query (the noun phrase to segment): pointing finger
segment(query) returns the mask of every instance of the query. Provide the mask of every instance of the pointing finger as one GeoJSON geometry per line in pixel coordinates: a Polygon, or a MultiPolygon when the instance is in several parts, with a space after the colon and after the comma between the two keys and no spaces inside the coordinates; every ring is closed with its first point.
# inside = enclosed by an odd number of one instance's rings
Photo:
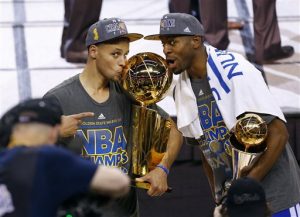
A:
{"type": "Polygon", "coordinates": [[[80,113],[71,115],[72,117],[76,119],[80,119],[88,117],[93,117],[94,115],[94,113],[92,112],[82,112],[84,113],[80,113]]]}

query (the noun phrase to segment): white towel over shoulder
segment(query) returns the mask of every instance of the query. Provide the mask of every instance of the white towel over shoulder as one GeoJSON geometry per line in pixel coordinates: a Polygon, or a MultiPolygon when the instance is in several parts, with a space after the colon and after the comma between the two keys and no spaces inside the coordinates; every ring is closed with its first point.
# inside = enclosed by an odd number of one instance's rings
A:
{"type": "MultiPolygon", "coordinates": [[[[206,46],[208,56],[207,67],[207,74],[210,86],[225,123],[229,130],[236,124],[236,117],[246,112],[251,112],[255,113],[268,114],[276,116],[285,121],[284,115],[275,101],[263,79],[261,72],[257,69],[241,55],[234,53],[224,51],[220,51],[211,46],[206,46]]],[[[196,102],[196,98],[192,89],[190,80],[187,72],[183,72],[180,76],[175,90],[175,101],[178,127],[184,136],[198,138],[203,134],[203,130],[201,129],[197,106],[196,102]]]]}
{"type": "Polygon", "coordinates": [[[203,133],[200,124],[198,113],[198,108],[196,102],[196,98],[192,89],[190,80],[188,75],[186,71],[180,74],[178,82],[175,89],[175,103],[177,118],[177,123],[178,129],[182,132],[184,137],[199,138],[203,133]]]}

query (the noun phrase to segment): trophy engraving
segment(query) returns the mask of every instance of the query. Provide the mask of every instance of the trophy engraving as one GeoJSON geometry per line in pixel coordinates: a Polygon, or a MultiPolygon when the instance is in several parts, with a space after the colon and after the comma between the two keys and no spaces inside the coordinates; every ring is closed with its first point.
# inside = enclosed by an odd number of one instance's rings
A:
{"type": "MultiPolygon", "coordinates": [[[[132,150],[131,162],[133,178],[140,177],[145,175],[159,164],[165,154],[171,125],[169,121],[159,115],[158,112],[147,107],[148,106],[159,101],[164,97],[172,82],[172,73],[168,71],[167,65],[164,58],[154,53],[148,52],[139,53],[129,58],[123,73],[121,84],[123,88],[137,104],[132,106],[131,140],[132,150]]],[[[148,183],[133,182],[136,187],[150,189],[150,184],[148,183]]]]}

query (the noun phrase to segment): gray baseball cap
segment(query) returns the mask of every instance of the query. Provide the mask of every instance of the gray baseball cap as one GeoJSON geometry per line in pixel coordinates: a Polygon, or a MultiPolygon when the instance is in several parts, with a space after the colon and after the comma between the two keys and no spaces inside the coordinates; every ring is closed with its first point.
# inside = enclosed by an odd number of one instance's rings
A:
{"type": "Polygon", "coordinates": [[[168,13],[170,14],[166,14],[161,18],[160,25],[160,33],[158,34],[146,36],[145,35],[144,39],[149,40],[160,40],[161,35],[162,36],[183,35],[188,35],[192,36],[195,35],[204,36],[204,30],[202,24],[193,16],[189,14],[183,13],[168,13]]]}
{"type": "Polygon", "coordinates": [[[125,24],[121,19],[117,18],[108,18],[106,19],[100,20],[92,25],[90,27],[87,34],[86,41],[86,47],[88,47],[91,45],[107,41],[118,38],[128,38],[130,42],[143,38],[143,34],[133,33],[128,33],[127,28],[125,24]]]}

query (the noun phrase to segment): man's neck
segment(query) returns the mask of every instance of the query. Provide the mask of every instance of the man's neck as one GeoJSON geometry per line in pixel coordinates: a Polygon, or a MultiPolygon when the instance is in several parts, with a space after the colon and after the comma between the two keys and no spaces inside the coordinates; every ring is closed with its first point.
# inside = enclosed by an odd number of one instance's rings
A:
{"type": "Polygon", "coordinates": [[[206,64],[207,62],[207,55],[205,49],[205,47],[203,47],[203,50],[202,50],[196,54],[194,59],[193,60],[192,65],[188,70],[187,68],[188,75],[189,73],[190,78],[195,79],[202,79],[206,76],[207,72],[206,64]]]}
{"type": "Polygon", "coordinates": [[[81,83],[86,87],[88,87],[95,90],[98,90],[107,88],[108,86],[109,81],[102,76],[101,73],[98,72],[94,66],[90,65],[86,65],[86,66],[83,71],[80,75],[79,78],[81,83]]]}
{"type": "Polygon", "coordinates": [[[90,97],[92,98],[99,103],[101,103],[107,100],[109,96],[109,81],[105,79],[98,73],[88,69],[90,68],[85,68],[83,72],[80,74],[79,79],[83,87],[90,97]]]}

